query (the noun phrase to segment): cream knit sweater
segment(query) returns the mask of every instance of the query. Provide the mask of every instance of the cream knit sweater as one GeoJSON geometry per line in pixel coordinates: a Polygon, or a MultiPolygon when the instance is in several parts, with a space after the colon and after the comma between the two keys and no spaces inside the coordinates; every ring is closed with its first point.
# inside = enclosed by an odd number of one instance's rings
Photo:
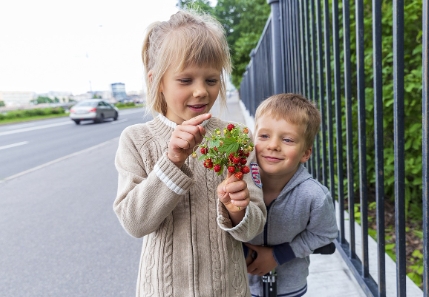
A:
{"type": "MultiPolygon", "coordinates": [[[[173,130],[176,124],[159,114],[153,121],[128,127],[121,134],[115,162],[118,173],[118,190],[114,205],[114,210],[122,225],[129,234],[139,238],[144,236],[137,285],[137,296],[206,297],[217,297],[250,296],[246,270],[241,241],[247,242],[263,231],[266,215],[261,189],[256,186],[250,174],[245,175],[251,199],[244,218],[238,225],[233,227],[227,211],[217,197],[216,187],[225,178],[203,167],[203,162],[190,156],[181,169],[174,165],[166,156],[167,146],[173,130]]],[[[207,133],[213,132],[215,128],[223,128],[228,124],[214,117],[204,123],[207,133]]],[[[253,153],[249,158],[249,162],[254,162],[255,157],[253,153]]]]}

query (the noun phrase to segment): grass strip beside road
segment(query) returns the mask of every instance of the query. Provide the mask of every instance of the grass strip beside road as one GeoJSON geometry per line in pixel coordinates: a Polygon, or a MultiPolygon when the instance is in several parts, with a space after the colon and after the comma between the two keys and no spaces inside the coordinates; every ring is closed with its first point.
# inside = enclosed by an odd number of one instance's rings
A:
{"type": "MultiPolygon", "coordinates": [[[[65,113],[57,114],[38,115],[36,116],[26,116],[17,118],[7,119],[0,120],[0,126],[3,125],[21,123],[40,120],[56,118],[66,117],[70,116],[68,112],[63,112],[65,113]]],[[[139,104],[135,105],[122,105],[116,106],[119,110],[135,108],[139,108],[143,107],[143,104],[139,104]]]]}

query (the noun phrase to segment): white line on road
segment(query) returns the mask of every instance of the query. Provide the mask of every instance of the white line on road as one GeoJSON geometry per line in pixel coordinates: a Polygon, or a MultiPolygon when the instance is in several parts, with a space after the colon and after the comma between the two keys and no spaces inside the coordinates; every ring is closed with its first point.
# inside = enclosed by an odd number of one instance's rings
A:
{"type": "Polygon", "coordinates": [[[22,142],[11,144],[4,146],[0,146],[0,150],[6,149],[18,146],[24,145],[28,143],[28,141],[24,141],[22,142]]]}
{"type": "Polygon", "coordinates": [[[101,147],[107,144],[118,141],[119,137],[116,137],[116,138],[109,140],[99,144],[82,150],[65,156],[59,158],[49,162],[43,164],[24,171],[14,175],[7,177],[2,180],[0,180],[0,183],[14,179],[21,176],[35,171],[41,169],[50,165],[61,161],[83,153],[89,151],[100,148],[101,147]]]}
{"type": "Polygon", "coordinates": [[[28,123],[24,124],[16,124],[8,126],[6,126],[6,129],[10,130],[15,129],[19,129],[25,127],[35,126],[35,124],[33,123],[28,123]]]}
{"type": "Polygon", "coordinates": [[[49,128],[59,126],[73,124],[75,124],[71,121],[66,121],[68,122],[64,122],[52,124],[38,126],[20,129],[15,130],[11,131],[0,132],[0,136],[7,135],[24,132],[36,130],[49,128]]]}

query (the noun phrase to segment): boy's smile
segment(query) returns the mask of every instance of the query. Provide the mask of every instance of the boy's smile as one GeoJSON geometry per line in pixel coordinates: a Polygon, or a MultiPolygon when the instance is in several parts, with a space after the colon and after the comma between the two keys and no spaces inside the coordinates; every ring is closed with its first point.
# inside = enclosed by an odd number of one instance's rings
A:
{"type": "Polygon", "coordinates": [[[294,174],[298,168],[299,164],[307,161],[311,154],[311,149],[305,149],[305,140],[304,136],[305,128],[301,126],[289,123],[283,119],[275,119],[270,115],[262,115],[257,121],[255,135],[255,146],[258,163],[264,176],[278,177],[287,183],[294,174]]]}
{"type": "Polygon", "coordinates": [[[162,92],[167,105],[167,112],[165,116],[172,121],[179,124],[196,116],[204,113],[208,113],[215,102],[219,93],[220,87],[220,71],[208,66],[199,66],[193,65],[186,67],[183,71],[175,72],[175,64],[168,68],[163,77],[160,87],[160,92],[162,92]]]}

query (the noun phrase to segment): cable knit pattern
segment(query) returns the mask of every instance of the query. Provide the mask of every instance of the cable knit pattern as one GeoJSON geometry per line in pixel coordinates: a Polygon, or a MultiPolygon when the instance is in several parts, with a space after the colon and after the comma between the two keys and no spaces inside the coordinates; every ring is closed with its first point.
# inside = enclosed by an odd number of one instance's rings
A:
{"type": "Polygon", "coordinates": [[[173,293],[172,272],[173,241],[172,242],[173,234],[173,223],[172,216],[168,216],[164,224],[165,233],[164,235],[166,240],[165,245],[165,249],[163,261],[164,263],[163,275],[165,287],[165,297],[174,297],[173,293]]]}
{"type": "MultiPolygon", "coordinates": [[[[128,233],[135,237],[143,237],[142,253],[138,277],[137,296],[153,296],[186,297],[191,296],[208,297],[249,297],[246,269],[240,241],[248,241],[264,230],[266,212],[261,190],[253,182],[251,178],[246,179],[251,198],[245,217],[238,225],[233,227],[225,207],[217,199],[217,185],[225,178],[205,169],[200,160],[190,157],[180,169],[172,163],[166,155],[168,143],[175,124],[161,115],[149,122],[135,125],[126,128],[121,135],[115,161],[118,174],[118,190],[114,205],[114,210],[121,224],[128,233]]],[[[209,134],[216,128],[223,128],[228,124],[216,118],[212,118],[203,124],[209,134]]],[[[254,160],[253,153],[248,160],[254,160]]]]}

